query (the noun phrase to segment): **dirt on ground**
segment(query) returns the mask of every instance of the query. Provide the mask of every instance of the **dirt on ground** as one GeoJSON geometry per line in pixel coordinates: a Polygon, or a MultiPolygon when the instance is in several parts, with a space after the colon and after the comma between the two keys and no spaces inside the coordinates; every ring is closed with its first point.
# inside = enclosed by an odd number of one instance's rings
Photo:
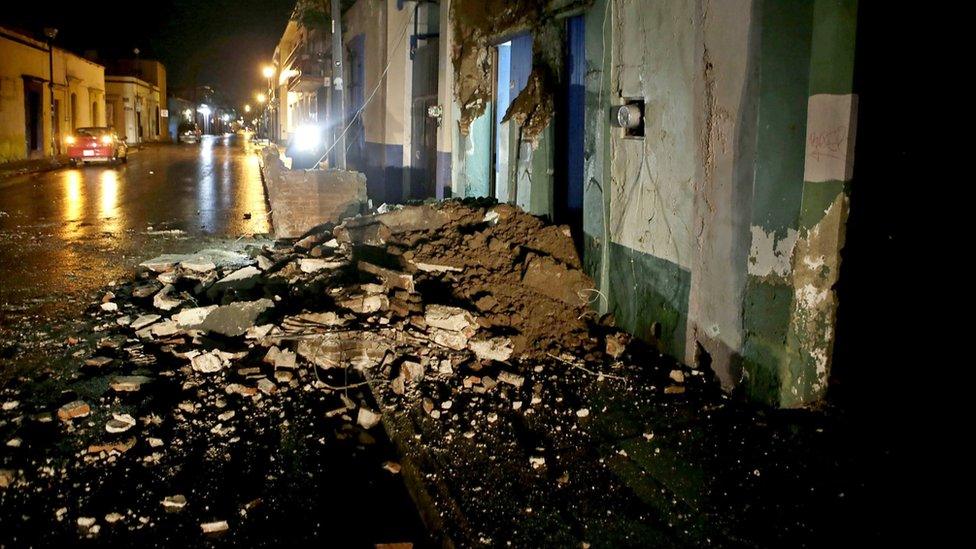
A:
{"type": "Polygon", "coordinates": [[[449,202],[418,210],[427,216],[444,218],[443,225],[437,228],[399,233],[386,242],[384,257],[394,257],[406,268],[419,272],[418,287],[431,289],[424,296],[427,303],[442,302],[467,308],[478,315],[478,324],[498,335],[511,337],[515,353],[536,356],[559,350],[583,356],[597,350],[597,342],[591,338],[587,324],[594,314],[587,308],[595,285],[584,272],[568,227],[552,225],[509,204],[483,208],[449,202]]]}

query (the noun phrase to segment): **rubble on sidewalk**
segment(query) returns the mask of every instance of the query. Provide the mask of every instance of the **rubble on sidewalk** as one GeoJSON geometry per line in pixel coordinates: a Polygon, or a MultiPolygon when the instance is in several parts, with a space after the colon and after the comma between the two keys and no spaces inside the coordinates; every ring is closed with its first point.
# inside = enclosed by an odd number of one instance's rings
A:
{"type": "MultiPolygon", "coordinates": [[[[369,431],[397,423],[406,414],[431,424],[448,441],[480,443],[510,429],[510,423],[546,413],[572,418],[574,427],[598,409],[577,401],[561,403],[551,397],[563,376],[622,385],[627,340],[589,311],[587,290],[592,290],[568,231],[508,205],[483,206],[450,201],[433,205],[411,206],[322,227],[296,243],[282,241],[241,254],[208,250],[195,254],[162,256],[143,263],[141,273],[113,288],[113,309],[93,303],[92,314],[116,340],[89,361],[93,375],[108,375],[111,394],[91,406],[78,399],[56,409],[66,433],[80,440],[89,460],[137,462],[146,468],[168,463],[190,436],[206,437],[209,459],[222,460],[226,449],[248,443],[240,434],[258,416],[286,427],[294,418],[285,413],[299,395],[313,395],[325,410],[316,416],[335,425],[337,437],[358,430],[358,440],[370,442],[369,431]],[[170,404],[145,414],[132,408],[164,389],[180,396],[170,404]]],[[[518,459],[527,473],[558,465],[558,459],[534,455],[518,459]]],[[[205,535],[227,532],[231,526],[223,520],[198,524],[205,535]]],[[[184,508],[187,498],[172,495],[161,502],[166,513],[184,508]]],[[[385,469],[398,473],[401,465],[390,462],[385,469]]]]}

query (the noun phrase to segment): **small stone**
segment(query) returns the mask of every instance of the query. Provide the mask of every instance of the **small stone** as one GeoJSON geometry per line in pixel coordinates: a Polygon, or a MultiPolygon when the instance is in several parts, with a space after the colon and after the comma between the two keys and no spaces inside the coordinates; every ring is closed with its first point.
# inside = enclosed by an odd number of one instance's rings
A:
{"type": "Polygon", "coordinates": [[[274,374],[275,381],[282,384],[287,384],[291,382],[294,378],[294,372],[287,370],[276,370],[274,374]]]}
{"type": "Polygon", "coordinates": [[[161,503],[164,509],[168,513],[180,512],[186,505],[187,501],[184,495],[175,495],[173,496],[168,496],[163,499],[161,503]]]}
{"type": "Polygon", "coordinates": [[[590,413],[589,409],[585,408],[581,408],[576,411],[576,415],[580,418],[584,418],[589,417],[590,413]]]}
{"type": "Polygon", "coordinates": [[[84,363],[84,366],[90,368],[101,368],[111,363],[113,359],[108,357],[98,356],[86,360],[84,363]]]}
{"type": "Polygon", "coordinates": [[[84,401],[79,400],[63,405],[58,411],[58,417],[63,421],[69,421],[75,418],[85,417],[89,415],[91,411],[90,406],[84,401]]]}
{"type": "Polygon", "coordinates": [[[364,429],[368,430],[376,426],[381,421],[381,415],[364,407],[360,407],[357,416],[357,423],[364,429]]]}
{"type": "Polygon", "coordinates": [[[124,518],[124,515],[116,512],[112,512],[105,515],[104,519],[106,523],[113,524],[120,521],[124,518]]]}
{"type": "Polygon", "coordinates": [[[163,440],[159,438],[149,437],[148,439],[147,437],[147,442],[151,448],[156,448],[161,447],[165,444],[163,440]]]}
{"type": "Polygon", "coordinates": [[[22,439],[18,438],[14,438],[7,441],[6,446],[12,448],[20,448],[22,445],[22,439]]]}
{"type": "Polygon", "coordinates": [[[501,362],[509,360],[514,352],[510,338],[502,338],[500,337],[487,340],[469,341],[468,347],[480,360],[491,360],[501,362]]]}
{"type": "Polygon", "coordinates": [[[197,355],[191,358],[191,367],[196,371],[203,373],[213,373],[223,369],[223,363],[219,355],[215,352],[214,352],[197,355]]]}
{"type": "Polygon", "coordinates": [[[211,306],[188,308],[181,311],[172,317],[173,319],[180,328],[190,328],[195,327],[203,323],[211,312],[217,308],[216,304],[211,306]]]}
{"type": "Polygon", "coordinates": [[[675,369],[670,371],[669,377],[675,382],[680,384],[685,382],[685,377],[684,373],[680,370],[675,369]]]}
{"type": "Polygon", "coordinates": [[[217,536],[226,533],[229,529],[229,524],[225,521],[213,521],[215,522],[203,523],[200,526],[203,534],[213,536],[217,536]]]}
{"type": "Polygon", "coordinates": [[[606,353],[614,359],[618,359],[625,352],[627,343],[627,338],[626,334],[620,333],[608,335],[606,341],[606,353]]]}
{"type": "Polygon", "coordinates": [[[157,338],[162,338],[174,335],[180,332],[179,324],[175,321],[171,320],[157,323],[152,325],[149,330],[152,335],[157,338]]]}
{"type": "Polygon", "coordinates": [[[545,466],[545,458],[541,456],[531,456],[529,459],[530,464],[533,469],[538,469],[545,466]]]}
{"type": "Polygon", "coordinates": [[[401,374],[407,382],[413,382],[418,381],[424,377],[424,368],[422,364],[412,361],[404,361],[401,365],[401,374]]]}
{"type": "Polygon", "coordinates": [[[170,297],[170,294],[175,291],[175,287],[171,284],[167,284],[153,297],[153,306],[164,311],[168,311],[177,308],[182,302],[182,300],[176,298],[170,297]]]}
{"type": "Polygon", "coordinates": [[[84,533],[91,533],[92,529],[96,526],[96,519],[93,517],[79,517],[76,521],[78,528],[84,533]]]}
{"type": "Polygon", "coordinates": [[[505,371],[500,371],[497,376],[498,381],[502,382],[507,383],[517,388],[521,388],[525,381],[524,377],[522,376],[505,371]]]}
{"type": "Polygon", "coordinates": [[[136,392],[140,391],[143,384],[151,382],[152,378],[145,376],[121,376],[111,379],[110,386],[115,392],[136,392]]]}
{"type": "Polygon", "coordinates": [[[13,470],[9,469],[0,469],[0,488],[4,489],[10,487],[14,483],[17,478],[17,472],[13,470]]]}
{"type": "Polygon", "coordinates": [[[401,466],[399,463],[391,461],[387,461],[382,464],[382,468],[393,474],[398,474],[401,470],[401,466]]]}
{"type": "Polygon", "coordinates": [[[223,421],[221,422],[227,421],[231,419],[235,416],[235,411],[231,410],[229,411],[228,411],[218,415],[218,420],[223,421]]]}
{"type": "Polygon", "coordinates": [[[269,396],[277,392],[278,388],[273,382],[266,378],[261,378],[257,383],[257,389],[263,393],[269,396]]]}
{"type": "Polygon", "coordinates": [[[101,303],[100,307],[103,311],[110,312],[114,312],[118,311],[118,305],[115,303],[110,301],[110,302],[101,303]]]}
{"type": "Polygon", "coordinates": [[[105,428],[107,432],[113,434],[125,432],[127,431],[136,425],[136,421],[130,414],[113,414],[113,418],[106,423],[105,428]]]}
{"type": "Polygon", "coordinates": [[[130,325],[131,328],[135,330],[139,330],[143,328],[152,324],[160,319],[162,316],[154,314],[150,314],[148,315],[142,315],[136,318],[130,325]]]}
{"type": "Polygon", "coordinates": [[[681,394],[685,392],[685,387],[682,385],[670,385],[664,389],[664,394],[681,394]]]}
{"type": "Polygon", "coordinates": [[[13,410],[19,406],[19,401],[7,401],[2,404],[2,410],[5,411],[9,411],[13,410]]]}
{"type": "Polygon", "coordinates": [[[276,369],[279,368],[296,369],[297,365],[296,361],[297,357],[295,352],[288,349],[280,349],[276,346],[272,346],[264,358],[264,362],[273,365],[276,369]]]}

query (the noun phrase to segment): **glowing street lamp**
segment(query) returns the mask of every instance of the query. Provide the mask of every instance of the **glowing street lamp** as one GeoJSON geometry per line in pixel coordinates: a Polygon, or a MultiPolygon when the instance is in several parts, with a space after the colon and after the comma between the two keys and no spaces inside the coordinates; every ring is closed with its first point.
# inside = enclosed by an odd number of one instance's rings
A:
{"type": "Polygon", "coordinates": [[[273,66],[268,65],[268,66],[263,67],[262,72],[262,74],[265,78],[270,79],[274,76],[275,71],[273,66]]]}
{"type": "Polygon", "coordinates": [[[262,104],[266,102],[267,98],[265,94],[261,93],[257,93],[255,97],[257,102],[262,104]]]}
{"type": "Polygon", "coordinates": [[[247,103],[244,107],[244,111],[245,113],[249,113],[251,110],[251,106],[248,104],[247,103]]]}

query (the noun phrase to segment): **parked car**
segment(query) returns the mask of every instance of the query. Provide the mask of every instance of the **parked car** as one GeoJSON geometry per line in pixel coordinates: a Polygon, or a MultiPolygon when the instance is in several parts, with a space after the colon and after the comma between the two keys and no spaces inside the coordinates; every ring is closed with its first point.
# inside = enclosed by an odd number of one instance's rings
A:
{"type": "Polygon", "coordinates": [[[202,133],[195,123],[181,123],[178,128],[178,132],[177,141],[183,143],[195,143],[199,142],[202,133]]]}
{"type": "Polygon", "coordinates": [[[120,138],[115,130],[109,127],[86,127],[78,128],[70,135],[65,138],[69,162],[73,165],[89,162],[127,162],[127,145],[124,140],[120,138]]]}

